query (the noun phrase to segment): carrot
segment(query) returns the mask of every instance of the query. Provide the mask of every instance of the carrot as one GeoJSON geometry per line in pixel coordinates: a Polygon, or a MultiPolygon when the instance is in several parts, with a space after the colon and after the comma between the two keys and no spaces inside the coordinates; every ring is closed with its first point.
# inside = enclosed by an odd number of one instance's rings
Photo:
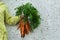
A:
{"type": "Polygon", "coordinates": [[[21,29],[20,27],[21,33],[21,37],[24,37],[25,35],[24,23],[22,19],[21,24],[21,29]]]}
{"type": "Polygon", "coordinates": [[[17,29],[20,29],[21,35],[21,37],[24,37],[25,35],[25,27],[24,26],[25,24],[23,20],[23,19],[22,15],[20,18],[19,25],[17,29]]]}
{"type": "Polygon", "coordinates": [[[28,20],[25,25],[25,29],[26,29],[25,33],[28,34],[29,34],[30,30],[30,26],[28,20]]]}

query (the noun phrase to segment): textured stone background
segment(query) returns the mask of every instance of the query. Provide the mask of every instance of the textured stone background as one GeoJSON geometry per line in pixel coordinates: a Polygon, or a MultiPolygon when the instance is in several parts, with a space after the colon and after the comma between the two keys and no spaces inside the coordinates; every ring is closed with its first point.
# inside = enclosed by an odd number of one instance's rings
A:
{"type": "MultiPolygon", "coordinates": [[[[26,35],[26,36],[23,40],[60,40],[60,0],[16,0],[18,1],[14,0],[3,0],[1,1],[5,2],[8,7],[11,14],[11,15],[15,15],[15,11],[14,8],[16,8],[18,6],[24,4],[22,3],[30,2],[37,8],[41,16],[41,26],[40,24],[38,28],[33,31],[35,32],[28,34],[30,35],[26,35]]],[[[19,30],[16,30],[17,26],[18,25],[12,26],[8,26],[7,24],[8,36],[8,40],[22,40],[22,39],[20,36],[19,30]]]]}

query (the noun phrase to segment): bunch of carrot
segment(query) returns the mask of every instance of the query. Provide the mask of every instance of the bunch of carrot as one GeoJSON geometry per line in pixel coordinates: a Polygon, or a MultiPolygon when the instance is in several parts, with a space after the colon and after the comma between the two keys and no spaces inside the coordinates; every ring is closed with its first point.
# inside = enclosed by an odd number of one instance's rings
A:
{"type": "Polygon", "coordinates": [[[39,26],[41,21],[40,14],[39,16],[38,11],[31,3],[28,3],[24,4],[20,6],[19,5],[16,9],[16,16],[19,16],[20,14],[20,19],[18,29],[20,29],[21,35],[21,37],[25,37],[25,34],[29,34],[31,30],[32,33],[33,31],[33,30],[39,26]]]}
{"type": "Polygon", "coordinates": [[[24,39],[25,35],[25,34],[29,34],[29,33],[31,30],[28,19],[27,21],[24,21],[24,16],[20,16],[20,19],[18,29],[20,29],[21,34],[21,38],[22,36],[24,39]]]}

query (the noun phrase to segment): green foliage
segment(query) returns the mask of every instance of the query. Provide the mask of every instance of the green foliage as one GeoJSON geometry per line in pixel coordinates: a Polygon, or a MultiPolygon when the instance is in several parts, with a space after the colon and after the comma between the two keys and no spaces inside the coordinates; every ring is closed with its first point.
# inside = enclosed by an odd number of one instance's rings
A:
{"type": "MultiPolygon", "coordinates": [[[[33,31],[33,29],[37,28],[40,23],[41,20],[40,18],[40,15],[38,15],[38,12],[36,8],[34,8],[34,6],[33,7],[31,3],[26,3],[25,5],[23,5],[16,8],[16,16],[18,16],[18,15],[22,15],[22,12],[23,12],[25,19],[29,19],[30,25],[33,31]]],[[[26,21],[28,21],[26,20],[26,21]]]]}

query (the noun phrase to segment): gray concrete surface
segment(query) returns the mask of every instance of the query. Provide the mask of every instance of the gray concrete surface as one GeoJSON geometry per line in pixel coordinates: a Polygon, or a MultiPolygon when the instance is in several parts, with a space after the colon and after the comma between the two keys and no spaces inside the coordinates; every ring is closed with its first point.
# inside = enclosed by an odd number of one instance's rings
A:
{"type": "MultiPolygon", "coordinates": [[[[33,33],[31,33],[28,35],[26,35],[26,36],[23,40],[60,40],[60,0],[16,0],[18,1],[14,0],[3,0],[1,1],[5,2],[8,7],[11,14],[11,15],[15,15],[15,11],[14,8],[18,7],[16,6],[22,5],[22,3],[30,2],[38,9],[39,13],[41,16],[41,25],[39,25],[39,27],[35,29],[33,33]]],[[[20,36],[19,30],[15,30],[17,29],[17,25],[13,26],[9,26],[7,25],[8,36],[8,40],[22,40],[22,39],[20,36]]]]}

